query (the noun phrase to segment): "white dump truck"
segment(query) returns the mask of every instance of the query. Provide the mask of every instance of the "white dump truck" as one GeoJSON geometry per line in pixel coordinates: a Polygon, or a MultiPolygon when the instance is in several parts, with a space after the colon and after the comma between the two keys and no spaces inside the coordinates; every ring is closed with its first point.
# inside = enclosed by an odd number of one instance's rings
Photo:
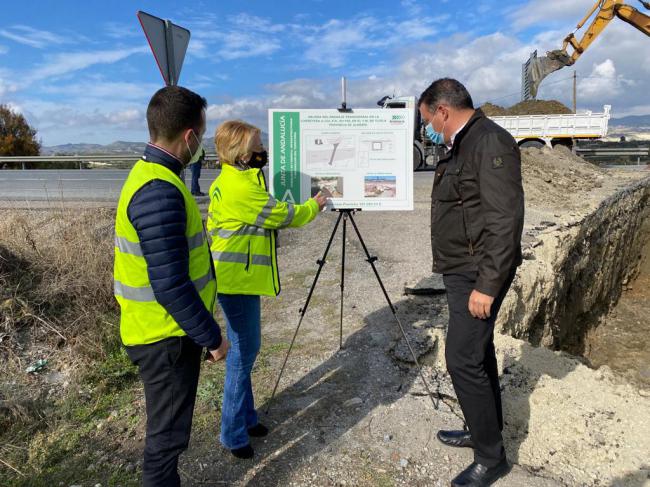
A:
{"type": "MultiPolygon", "coordinates": [[[[606,137],[610,118],[611,106],[605,104],[603,112],[595,113],[590,111],[576,114],[501,116],[489,117],[510,132],[517,141],[520,147],[537,147],[563,145],[572,148],[576,140],[593,139],[600,139],[606,137]]],[[[419,112],[416,106],[415,111],[415,128],[413,154],[414,170],[435,166],[442,155],[446,152],[445,148],[433,145],[425,135],[419,112]]],[[[409,97],[385,97],[378,101],[378,105],[384,108],[405,108],[415,105],[415,97],[409,97]]]]}
{"type": "Polygon", "coordinates": [[[510,132],[517,141],[520,147],[541,147],[545,145],[551,147],[559,144],[572,147],[575,140],[586,139],[600,139],[606,137],[610,116],[611,106],[605,105],[602,113],[587,112],[575,114],[502,116],[489,117],[495,122],[510,132]]]}

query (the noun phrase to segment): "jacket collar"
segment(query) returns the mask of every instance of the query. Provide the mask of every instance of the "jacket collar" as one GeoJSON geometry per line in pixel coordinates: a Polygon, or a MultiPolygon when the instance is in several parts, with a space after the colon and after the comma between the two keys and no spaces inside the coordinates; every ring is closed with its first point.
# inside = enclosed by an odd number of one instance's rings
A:
{"type": "Polygon", "coordinates": [[[166,150],[152,143],[148,143],[143,154],[142,159],[147,162],[160,164],[173,172],[177,175],[180,175],[183,165],[181,161],[175,156],[166,150]]]}
{"type": "Polygon", "coordinates": [[[455,134],[454,141],[452,148],[445,154],[439,162],[447,162],[458,149],[463,138],[468,133],[471,128],[477,121],[486,117],[480,108],[476,109],[474,113],[467,122],[457,134],[455,134]]]}
{"type": "Polygon", "coordinates": [[[247,167],[244,167],[240,165],[234,165],[226,163],[221,163],[221,169],[222,171],[245,175],[249,177],[257,176],[257,174],[260,169],[247,167]]]}
{"type": "Polygon", "coordinates": [[[474,113],[462,129],[456,135],[454,139],[454,145],[452,149],[457,147],[463,138],[474,124],[477,121],[482,118],[486,118],[484,114],[480,108],[479,108],[474,111],[474,113]]]}

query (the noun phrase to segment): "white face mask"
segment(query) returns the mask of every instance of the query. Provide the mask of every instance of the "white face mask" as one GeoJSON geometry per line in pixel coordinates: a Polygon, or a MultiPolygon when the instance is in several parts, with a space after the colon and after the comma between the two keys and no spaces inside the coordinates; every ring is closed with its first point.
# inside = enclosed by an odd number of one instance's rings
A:
{"type": "Polygon", "coordinates": [[[193,154],[186,140],[186,145],[188,149],[190,155],[190,159],[188,165],[196,163],[205,153],[203,145],[194,132],[192,131],[193,136],[194,136],[198,143],[197,149],[193,154]]]}

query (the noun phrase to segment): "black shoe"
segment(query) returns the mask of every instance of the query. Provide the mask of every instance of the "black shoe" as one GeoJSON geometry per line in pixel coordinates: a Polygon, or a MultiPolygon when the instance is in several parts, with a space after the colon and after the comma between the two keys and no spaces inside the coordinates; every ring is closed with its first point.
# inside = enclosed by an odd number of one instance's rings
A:
{"type": "Polygon", "coordinates": [[[192,195],[201,197],[206,195],[204,194],[206,193],[204,193],[200,191],[198,192],[192,192],[192,195]]]}
{"type": "Polygon", "coordinates": [[[257,425],[247,430],[250,437],[265,437],[269,432],[268,428],[259,422],[257,425]]]}
{"type": "Polygon", "coordinates": [[[250,445],[246,445],[246,446],[239,448],[230,450],[232,454],[236,457],[240,459],[248,459],[253,458],[254,454],[254,450],[253,449],[250,445]]]}
{"type": "Polygon", "coordinates": [[[500,463],[493,467],[488,467],[475,462],[468,467],[455,478],[451,482],[452,487],[486,487],[492,484],[509,473],[512,468],[505,457],[500,463]]]}
{"type": "Polygon", "coordinates": [[[441,430],[437,432],[437,437],[439,441],[446,445],[454,447],[463,447],[474,448],[473,442],[471,438],[471,434],[467,431],[452,430],[450,431],[441,430]]]}

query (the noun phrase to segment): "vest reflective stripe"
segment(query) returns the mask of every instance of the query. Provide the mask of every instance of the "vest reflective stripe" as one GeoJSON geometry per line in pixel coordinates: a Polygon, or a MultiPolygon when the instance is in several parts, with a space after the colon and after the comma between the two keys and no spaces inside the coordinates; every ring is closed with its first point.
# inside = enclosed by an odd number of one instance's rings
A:
{"type": "Polygon", "coordinates": [[[258,216],[255,224],[259,227],[262,227],[267,218],[271,215],[273,209],[277,203],[273,196],[269,195],[269,198],[266,204],[262,209],[258,216]]]}
{"type": "Polygon", "coordinates": [[[115,280],[114,283],[114,294],[133,301],[142,302],[155,302],[155,298],[153,290],[150,286],[138,287],[132,287],[115,280]]]}
{"type": "MultiPolygon", "coordinates": [[[[136,287],[128,286],[116,280],[114,282],[114,289],[115,295],[134,301],[143,302],[154,302],[156,301],[152,286],[136,287]]],[[[210,282],[212,278],[212,273],[210,272],[205,275],[192,281],[198,292],[201,292],[210,282]]]]}
{"type": "Polygon", "coordinates": [[[258,227],[254,225],[244,225],[243,227],[237,230],[231,230],[219,229],[215,232],[216,231],[211,232],[212,236],[218,236],[221,238],[227,239],[233,236],[249,235],[254,236],[260,236],[265,237],[271,232],[263,228],[258,227]]]}
{"type": "Polygon", "coordinates": [[[202,246],[205,240],[205,237],[203,229],[201,232],[197,233],[194,235],[187,238],[188,242],[188,246],[190,251],[200,247],[202,246]]]}
{"type": "MultiPolygon", "coordinates": [[[[236,263],[245,264],[249,263],[249,253],[229,252],[212,251],[212,256],[214,260],[222,262],[236,263]]],[[[272,266],[271,256],[254,254],[250,256],[250,263],[253,265],[272,266]]]]}
{"type": "Polygon", "coordinates": [[[208,273],[201,277],[192,281],[194,285],[198,292],[200,292],[210,283],[213,278],[212,271],[209,271],[208,273]]]}
{"type": "Polygon", "coordinates": [[[210,246],[217,276],[218,293],[276,296],[280,291],[280,283],[277,265],[276,240],[276,230],[290,226],[301,226],[312,221],[318,213],[318,204],[312,199],[304,204],[292,204],[278,200],[268,192],[263,173],[257,169],[242,170],[228,164],[223,164],[221,173],[213,183],[209,191],[211,198],[208,214],[207,227],[211,237],[210,246]]]}
{"type": "Polygon", "coordinates": [[[288,212],[287,216],[281,225],[281,228],[285,228],[289,226],[292,222],[294,218],[295,214],[295,208],[293,204],[289,203],[288,206],[288,212]]]}
{"type": "Polygon", "coordinates": [[[216,294],[216,284],[212,260],[200,211],[196,202],[179,176],[160,164],[140,160],[132,169],[122,189],[116,214],[115,235],[114,292],[120,307],[120,333],[124,345],[137,345],[153,343],[169,337],[185,335],[185,331],[156,299],[149,279],[148,264],[143,255],[138,233],[128,218],[128,207],[133,197],[144,185],[153,180],[162,180],[176,187],[182,195],[186,214],[185,236],[188,248],[188,274],[207,310],[213,313],[216,294]]]}
{"type": "Polygon", "coordinates": [[[122,253],[128,254],[141,257],[143,256],[140,244],[139,242],[132,242],[122,237],[115,236],[115,247],[122,253]]]}
{"type": "MultiPolygon", "coordinates": [[[[143,256],[142,250],[139,242],[132,242],[123,237],[115,236],[115,246],[119,251],[123,253],[141,257],[143,256]]],[[[202,231],[192,236],[187,238],[189,251],[191,251],[202,246],[205,239],[204,231],[202,231]]]]}

